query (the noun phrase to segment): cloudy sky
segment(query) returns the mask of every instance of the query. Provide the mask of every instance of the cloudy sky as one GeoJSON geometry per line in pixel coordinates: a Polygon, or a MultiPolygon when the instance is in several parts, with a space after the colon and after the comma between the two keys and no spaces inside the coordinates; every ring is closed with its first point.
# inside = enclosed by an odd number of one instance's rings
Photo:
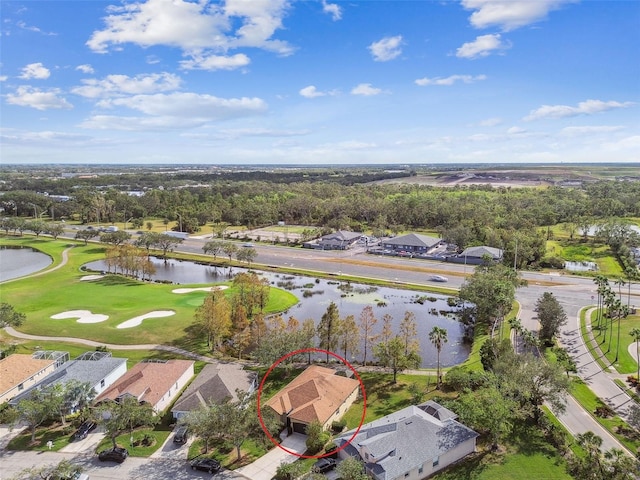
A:
{"type": "Polygon", "coordinates": [[[640,1],[549,0],[371,1],[287,0],[1,1],[0,150],[2,163],[61,163],[358,164],[564,162],[640,162],[640,1]]]}

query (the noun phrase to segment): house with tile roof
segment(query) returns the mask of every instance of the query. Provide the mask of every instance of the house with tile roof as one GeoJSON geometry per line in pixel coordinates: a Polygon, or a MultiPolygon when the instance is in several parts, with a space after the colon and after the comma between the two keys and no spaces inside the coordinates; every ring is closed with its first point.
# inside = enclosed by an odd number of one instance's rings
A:
{"type": "Polygon", "coordinates": [[[414,233],[408,234],[383,240],[381,243],[382,248],[396,252],[405,252],[413,254],[428,254],[430,251],[443,244],[443,240],[442,239],[414,233]]]}
{"type": "Polygon", "coordinates": [[[207,364],[182,394],[172,407],[173,417],[177,419],[191,411],[195,410],[202,406],[213,403],[218,404],[238,400],[237,391],[241,391],[251,394],[257,389],[257,374],[243,369],[241,365],[231,363],[227,364],[218,363],[216,364],[207,364]]]}
{"type": "Polygon", "coordinates": [[[96,398],[96,404],[109,400],[118,402],[123,398],[129,396],[136,398],[140,403],[144,402],[150,404],[157,413],[163,412],[177,396],[184,386],[190,381],[194,374],[194,362],[189,360],[181,360],[174,359],[163,361],[158,360],[142,361],[135,365],[125,374],[96,398]]]}
{"type": "Polygon", "coordinates": [[[68,352],[48,352],[38,351],[31,355],[27,354],[13,354],[1,360],[0,361],[0,403],[11,400],[24,391],[30,388],[43,379],[54,372],[59,365],[69,358],[68,352]]]}
{"type": "MultiPolygon", "coordinates": [[[[89,351],[72,360],[65,362],[51,374],[47,376],[28,389],[13,398],[9,403],[14,404],[25,398],[29,398],[34,389],[39,389],[58,384],[64,384],[73,380],[82,383],[88,383],[98,395],[111,385],[127,371],[126,358],[113,358],[109,352],[89,351]]],[[[75,406],[70,406],[72,412],[75,406]]]]}
{"type": "Polygon", "coordinates": [[[329,368],[314,365],[309,367],[264,404],[266,407],[270,407],[279,415],[282,422],[286,424],[288,433],[306,433],[306,426],[317,420],[326,429],[330,428],[332,423],[342,417],[357,398],[360,386],[359,380],[336,375],[337,371],[329,368]]]}
{"type": "Polygon", "coordinates": [[[458,461],[475,451],[477,433],[457,421],[455,413],[432,401],[415,406],[410,406],[374,421],[363,425],[353,439],[355,429],[342,434],[335,440],[338,447],[346,446],[339,454],[343,459],[352,456],[364,462],[366,473],[376,480],[421,480],[458,461]]]}

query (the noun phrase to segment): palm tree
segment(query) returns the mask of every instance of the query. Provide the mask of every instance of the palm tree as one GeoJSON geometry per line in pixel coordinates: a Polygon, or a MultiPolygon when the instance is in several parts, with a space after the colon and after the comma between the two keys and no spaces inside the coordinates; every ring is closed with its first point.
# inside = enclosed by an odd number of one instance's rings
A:
{"type": "Polygon", "coordinates": [[[517,354],[518,352],[518,336],[522,333],[523,327],[521,322],[519,318],[515,317],[509,319],[509,324],[512,330],[514,330],[514,349],[517,354]]]}
{"type": "Polygon", "coordinates": [[[640,379],[640,328],[633,328],[629,333],[632,337],[636,343],[636,359],[638,364],[637,371],[637,378],[640,379]]]}
{"type": "Polygon", "coordinates": [[[447,342],[447,330],[438,326],[434,326],[429,334],[429,338],[432,344],[436,347],[437,351],[437,384],[436,389],[440,388],[441,381],[440,368],[440,354],[443,344],[447,342]]]}

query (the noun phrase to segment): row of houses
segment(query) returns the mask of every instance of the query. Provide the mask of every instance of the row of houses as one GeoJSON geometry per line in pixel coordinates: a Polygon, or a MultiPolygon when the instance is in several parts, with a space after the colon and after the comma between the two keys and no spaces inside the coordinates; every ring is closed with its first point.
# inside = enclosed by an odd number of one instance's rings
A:
{"type": "Polygon", "coordinates": [[[245,371],[239,364],[207,364],[192,383],[194,372],[194,362],[189,360],[150,360],[139,362],[127,371],[127,359],[112,357],[110,352],[89,351],[70,361],[68,352],[37,351],[33,354],[14,354],[0,360],[0,403],[7,402],[14,405],[24,399],[29,398],[34,390],[74,381],[90,384],[96,394],[95,403],[111,400],[118,401],[125,397],[134,397],[140,402],[150,404],[157,413],[165,411],[173,402],[172,413],[177,418],[209,402],[222,403],[227,400],[236,400],[236,389],[251,393],[256,389],[257,377],[254,372],[245,371]],[[179,394],[190,381],[189,387],[179,394]]]}
{"type": "MultiPolygon", "coordinates": [[[[238,391],[254,392],[258,384],[257,375],[237,364],[229,363],[207,364],[194,379],[194,362],[187,360],[159,360],[141,361],[127,371],[125,358],[113,358],[109,352],[88,352],[71,361],[66,352],[37,352],[32,355],[14,354],[0,361],[0,391],[2,400],[14,404],[27,397],[34,389],[74,380],[88,383],[97,391],[96,403],[132,397],[151,405],[157,413],[165,411],[170,405],[174,418],[178,419],[201,406],[236,399],[238,391]]],[[[355,457],[364,463],[367,473],[376,480],[420,480],[474,452],[477,433],[458,422],[454,413],[434,402],[408,407],[340,435],[335,440],[342,458],[355,457]]],[[[348,411],[360,394],[360,382],[335,369],[311,365],[264,403],[265,408],[270,408],[279,416],[288,434],[305,433],[309,423],[318,422],[327,430],[348,411]]]]}

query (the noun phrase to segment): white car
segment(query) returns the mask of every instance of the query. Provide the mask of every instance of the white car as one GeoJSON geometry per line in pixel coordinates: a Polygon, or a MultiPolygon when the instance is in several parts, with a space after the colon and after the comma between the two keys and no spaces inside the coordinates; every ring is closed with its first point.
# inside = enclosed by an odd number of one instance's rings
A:
{"type": "Polygon", "coordinates": [[[429,278],[429,280],[436,282],[440,282],[443,283],[448,282],[448,278],[445,277],[440,275],[434,275],[429,278]]]}

